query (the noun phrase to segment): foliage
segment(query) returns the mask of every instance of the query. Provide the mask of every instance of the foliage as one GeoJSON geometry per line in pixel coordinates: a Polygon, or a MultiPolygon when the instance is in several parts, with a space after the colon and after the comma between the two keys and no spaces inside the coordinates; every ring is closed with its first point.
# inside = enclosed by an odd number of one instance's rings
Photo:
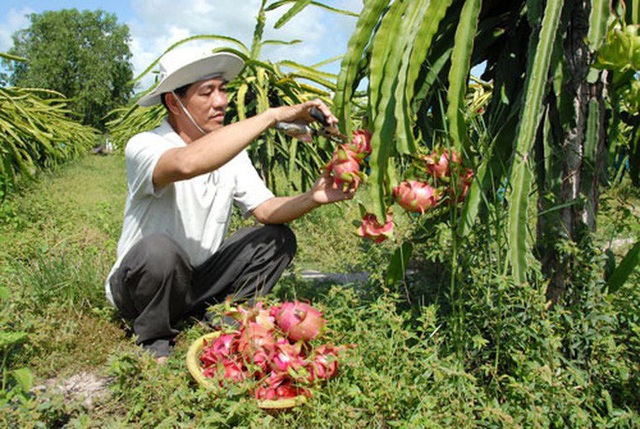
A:
{"type": "Polygon", "coordinates": [[[19,176],[31,177],[39,170],[54,167],[65,161],[84,153],[92,146],[96,137],[95,130],[68,119],[69,108],[68,101],[58,93],[45,90],[9,87],[0,89],[0,130],[0,152],[2,163],[0,167],[0,201],[4,199],[14,188],[19,176]]]}
{"type": "Polygon", "coordinates": [[[11,70],[10,83],[16,86],[46,88],[63,94],[69,99],[72,110],[82,123],[100,129],[104,129],[104,117],[111,109],[126,104],[132,93],[132,76],[131,53],[128,45],[130,37],[128,26],[117,23],[116,16],[100,10],[80,12],[76,9],[65,9],[57,11],[46,11],[40,14],[30,14],[31,27],[19,31],[13,35],[14,45],[8,53],[26,58],[26,62],[3,61],[11,70]]]}
{"type": "MultiPolygon", "coordinates": [[[[283,60],[275,64],[261,59],[261,53],[264,46],[278,44],[296,44],[300,41],[263,40],[263,34],[266,23],[266,12],[283,6],[288,2],[276,2],[267,6],[267,0],[263,0],[258,13],[251,46],[247,46],[237,39],[221,35],[201,35],[182,40],[168,48],[163,55],[182,44],[200,41],[217,41],[225,43],[227,47],[213,50],[235,53],[245,61],[245,68],[238,78],[228,84],[229,100],[226,122],[235,122],[262,112],[271,107],[294,104],[313,98],[320,98],[328,102],[333,89],[336,75],[319,70],[323,63],[311,67],[289,60],[283,60]]],[[[317,179],[320,170],[330,158],[334,146],[323,138],[311,145],[273,130],[269,130],[253,142],[248,151],[254,164],[269,187],[277,193],[305,189],[317,179]],[[276,181],[284,173],[287,181],[276,181]]],[[[134,105],[127,108],[111,112],[110,133],[117,146],[123,147],[131,136],[141,131],[150,129],[161,121],[164,115],[164,107],[143,108],[134,105]]],[[[136,80],[151,71],[162,56],[148,67],[136,80]]]]}
{"type": "MultiPolygon", "coordinates": [[[[377,0],[365,4],[341,66],[334,101],[335,110],[344,128],[349,129],[353,89],[363,82],[367,84],[369,98],[367,108],[373,133],[370,178],[371,210],[381,219],[390,204],[393,188],[398,181],[397,167],[421,148],[442,145],[458,151],[475,170],[475,178],[466,203],[455,221],[460,237],[467,235],[496,191],[504,192],[510,215],[503,227],[511,244],[508,260],[501,269],[519,282],[531,281],[535,260],[539,261],[549,281],[548,296],[555,302],[561,299],[571,272],[572,255],[558,253],[559,243],[565,239],[580,242],[586,231],[594,230],[599,188],[605,163],[605,88],[607,74],[594,68],[595,52],[604,42],[608,20],[616,15],[607,2],[597,1],[589,6],[574,2],[554,1],[538,4],[526,1],[490,3],[473,0],[423,0],[412,2],[377,0]],[[483,79],[491,82],[491,98],[481,111],[469,109],[469,75],[471,66],[484,64],[483,79]]],[[[637,2],[631,2],[631,8],[637,11],[637,2]]]]}
{"type": "MultiPolygon", "coordinates": [[[[501,227],[507,215],[499,198],[459,245],[458,259],[451,261],[453,241],[449,214],[434,214],[432,218],[396,215],[398,223],[410,225],[396,231],[396,239],[377,245],[354,236],[354,226],[344,221],[359,211],[355,204],[322,208],[291,224],[299,237],[299,259],[270,296],[272,301],[307,300],[322,310],[328,320],[327,338],[338,344],[357,344],[341,360],[340,374],[315,392],[310,402],[291,412],[272,415],[260,410],[241,385],[213,396],[211,391],[197,388],[185,368],[184,357],[190,343],[210,329],[198,323],[187,322],[167,366],[162,367],[140,354],[104,298],[103,283],[115,250],[126,188],[122,156],[86,157],[68,165],[58,174],[47,175],[22,197],[12,198],[0,231],[3,240],[0,279],[8,286],[3,314],[13,331],[27,333],[27,341],[15,349],[4,370],[31,369],[34,385],[51,386],[29,392],[24,402],[17,397],[1,410],[2,424],[11,427],[51,426],[108,427],[270,426],[323,427],[449,427],[488,426],[631,427],[639,425],[638,402],[640,344],[637,340],[639,293],[627,285],[614,295],[602,294],[602,252],[582,254],[571,289],[574,306],[548,308],[539,271],[534,286],[523,287],[502,274],[499,268],[507,256],[507,242],[501,227]],[[90,371],[109,380],[109,395],[89,406],[76,397],[64,396],[45,380],[56,376],[58,381],[80,371],[90,371]],[[383,281],[390,251],[413,235],[416,248],[409,274],[386,286],[383,281]],[[370,273],[369,282],[353,284],[316,283],[298,278],[298,271],[311,268],[327,271],[358,270],[370,273]],[[454,274],[461,277],[453,286],[450,280],[454,274]]],[[[617,204],[626,203],[634,211],[638,195],[620,192],[609,197],[602,211],[603,238],[626,236],[631,228],[638,228],[617,204]]],[[[237,216],[234,225],[248,222],[237,216]]]]}
{"type": "Polygon", "coordinates": [[[598,53],[594,67],[610,71],[611,76],[610,81],[611,124],[609,132],[612,146],[609,152],[611,157],[617,163],[618,172],[613,172],[617,180],[627,170],[635,186],[640,186],[640,53],[640,23],[637,14],[638,2],[632,2],[630,10],[636,9],[636,16],[625,19],[624,3],[618,4],[618,17],[611,20],[606,37],[598,53]]]}
{"type": "MultiPolygon", "coordinates": [[[[109,379],[111,395],[91,407],[56,394],[54,387],[27,393],[16,381],[3,396],[13,398],[0,412],[5,426],[132,427],[636,427],[640,426],[640,314],[639,267],[624,270],[628,282],[616,282],[617,293],[607,293],[605,280],[635,247],[628,237],[639,234],[638,190],[624,180],[598,197],[597,230],[557,237],[551,243],[554,254],[567,261],[563,298],[552,306],[545,292],[549,279],[539,254],[525,252],[526,283],[512,275],[512,175],[514,141],[522,148],[530,143],[517,138],[517,116],[524,108],[525,71],[550,59],[558,84],[566,85],[557,55],[522,58],[518,55],[535,51],[523,44],[535,29],[568,14],[545,13],[536,2],[501,4],[478,6],[478,2],[450,2],[443,19],[421,20],[420,12],[436,18],[444,1],[386,2],[366,1],[350,51],[345,58],[336,94],[338,114],[350,128],[354,83],[370,63],[376,71],[377,109],[396,105],[387,115],[411,112],[410,121],[395,120],[394,128],[374,119],[374,132],[390,133],[387,168],[389,181],[411,169],[411,157],[398,148],[413,145],[427,153],[436,145],[462,150],[466,161],[472,161],[478,178],[461,213],[458,207],[419,215],[394,213],[395,237],[380,244],[358,240],[348,220],[357,213],[356,202],[372,204],[365,184],[353,203],[320,208],[291,225],[297,231],[300,256],[269,299],[310,301],[324,312],[328,322],[327,336],[338,344],[356,344],[341,360],[340,374],[313,393],[313,399],[288,413],[270,414],[258,409],[242,384],[214,392],[196,387],[185,369],[184,356],[190,344],[211,328],[197,321],[187,321],[167,365],[158,367],[150,357],[140,354],[103,296],[103,283],[115,250],[125,193],[124,166],[120,155],[82,158],[56,176],[50,175],[24,196],[5,201],[1,226],[0,279],[10,287],[2,311],[13,331],[27,334],[29,339],[8,358],[4,373],[30,367],[36,384],[55,374],[69,374],[88,368],[109,379]],[[450,47],[472,33],[478,16],[478,32],[502,61],[486,70],[494,84],[464,81],[467,60],[476,56],[469,46],[450,47]],[[296,275],[303,268],[368,272],[368,281],[346,284],[309,282],[296,275]],[[414,88],[386,79],[399,63],[416,72],[417,96],[406,103],[398,101],[414,88]],[[412,52],[413,63],[403,63],[412,36],[435,41],[425,52],[412,52]],[[396,129],[410,130],[404,143],[396,143],[396,129]],[[395,32],[406,18],[420,27],[395,32]],[[369,44],[372,30],[387,36],[369,44]],[[454,86],[448,96],[442,92],[444,82],[454,86]],[[421,56],[434,61],[424,68],[421,56]],[[366,8],[378,5],[377,16],[366,8]]],[[[548,213],[562,210],[551,187],[548,194],[539,182],[521,198],[549,198],[548,213]]],[[[527,201],[519,208],[532,231],[546,212],[527,201]]],[[[544,116],[558,119],[559,93],[551,91],[544,116]]],[[[607,28],[594,27],[588,40],[600,40],[607,28]]],[[[532,148],[534,155],[544,140],[537,131],[532,148]]],[[[283,170],[272,169],[276,180],[287,181],[283,170]]],[[[316,3],[304,1],[293,5],[290,17],[302,6],[316,3]]],[[[540,33],[540,39],[550,43],[549,26],[540,33]]],[[[231,222],[234,228],[251,221],[237,217],[231,222]]],[[[556,168],[545,164],[547,174],[556,168]]],[[[413,73],[401,78],[411,82],[413,73]]]]}

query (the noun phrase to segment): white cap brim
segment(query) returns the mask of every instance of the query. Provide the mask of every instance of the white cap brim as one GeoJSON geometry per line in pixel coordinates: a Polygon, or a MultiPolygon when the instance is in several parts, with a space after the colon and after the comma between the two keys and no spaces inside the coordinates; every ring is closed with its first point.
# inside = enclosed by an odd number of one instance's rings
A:
{"type": "Polygon", "coordinates": [[[150,91],[140,98],[138,102],[139,106],[151,106],[161,102],[161,94],[169,92],[186,85],[206,79],[221,76],[225,81],[229,81],[236,77],[242,70],[244,66],[244,61],[239,57],[233,54],[224,52],[219,52],[203,58],[198,59],[179,68],[170,73],[162,80],[150,91]]]}

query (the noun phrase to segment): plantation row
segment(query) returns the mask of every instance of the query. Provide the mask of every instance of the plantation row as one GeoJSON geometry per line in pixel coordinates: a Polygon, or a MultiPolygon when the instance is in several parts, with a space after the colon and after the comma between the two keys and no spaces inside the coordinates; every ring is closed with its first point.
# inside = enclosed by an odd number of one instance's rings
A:
{"type": "MultiPolygon", "coordinates": [[[[320,171],[328,170],[336,187],[359,187],[354,201],[320,209],[290,224],[299,238],[296,261],[262,306],[276,309],[288,301],[308,302],[321,312],[326,327],[323,337],[310,339],[304,351],[278,338],[274,320],[262,324],[265,347],[229,345],[238,338],[229,333],[204,353],[209,375],[233,374],[206,390],[198,387],[184,365],[190,346],[212,329],[197,321],[188,321],[166,366],[157,366],[136,348],[129,327],[105,300],[103,284],[113,260],[121,227],[126,184],[122,149],[131,136],[160,124],[165,108],[125,104],[102,119],[116,152],[109,156],[85,156],[108,137],[77,122],[69,112],[70,100],[51,90],[0,87],[2,260],[0,271],[3,421],[8,427],[239,426],[364,427],[637,427],[640,423],[640,276],[639,147],[639,1],[547,2],[538,6],[524,0],[498,4],[477,1],[371,0],[362,7],[337,76],[289,60],[274,64],[261,58],[264,26],[269,10],[288,8],[277,25],[284,25],[308,6],[346,13],[317,2],[263,2],[259,10],[251,47],[223,35],[197,36],[170,48],[200,40],[222,40],[246,65],[240,76],[228,84],[229,105],[226,122],[236,122],[276,107],[320,97],[339,118],[339,136],[314,136],[313,143],[270,129],[248,147],[251,159],[268,186],[278,195],[308,189],[320,171]],[[54,382],[85,371],[104,379],[110,390],[93,404],[60,396],[54,382]],[[367,273],[366,281],[310,283],[299,274],[307,269],[338,273],[367,273]],[[307,398],[290,412],[269,415],[256,400],[273,400],[281,394],[307,398]],[[240,349],[249,350],[239,362],[226,359],[240,349]],[[482,77],[469,76],[472,66],[484,64],[482,77]]],[[[248,324],[279,316],[256,311],[242,320],[248,324]]],[[[235,212],[231,230],[252,223],[235,212]]],[[[212,309],[222,315],[229,308],[212,309]]]]}

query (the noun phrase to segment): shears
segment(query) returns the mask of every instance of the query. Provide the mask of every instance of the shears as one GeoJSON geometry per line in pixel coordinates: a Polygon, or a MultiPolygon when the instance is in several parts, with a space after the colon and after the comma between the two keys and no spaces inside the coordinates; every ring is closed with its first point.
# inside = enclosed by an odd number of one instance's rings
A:
{"type": "Polygon", "coordinates": [[[340,143],[348,142],[347,136],[341,133],[339,129],[334,125],[330,125],[327,121],[323,113],[316,107],[312,107],[310,110],[310,115],[322,125],[317,128],[307,124],[291,122],[277,122],[275,126],[277,130],[281,131],[290,136],[305,141],[310,142],[313,137],[320,136],[332,141],[340,143]]]}

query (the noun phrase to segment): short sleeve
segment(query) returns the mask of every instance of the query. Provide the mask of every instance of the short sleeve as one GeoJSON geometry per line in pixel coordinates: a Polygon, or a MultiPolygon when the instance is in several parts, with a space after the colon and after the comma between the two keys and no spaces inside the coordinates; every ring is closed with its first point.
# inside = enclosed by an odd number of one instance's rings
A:
{"type": "Polygon", "coordinates": [[[165,151],[174,147],[170,142],[152,133],[143,133],[133,137],[128,143],[125,149],[125,153],[129,191],[134,198],[149,195],[158,196],[162,190],[156,190],[153,184],[153,172],[160,157],[165,151]]]}
{"type": "Polygon", "coordinates": [[[274,197],[274,195],[266,186],[253,165],[246,151],[242,151],[234,160],[234,168],[236,175],[236,187],[234,195],[234,201],[240,208],[244,216],[248,216],[254,209],[264,202],[274,197]]]}

